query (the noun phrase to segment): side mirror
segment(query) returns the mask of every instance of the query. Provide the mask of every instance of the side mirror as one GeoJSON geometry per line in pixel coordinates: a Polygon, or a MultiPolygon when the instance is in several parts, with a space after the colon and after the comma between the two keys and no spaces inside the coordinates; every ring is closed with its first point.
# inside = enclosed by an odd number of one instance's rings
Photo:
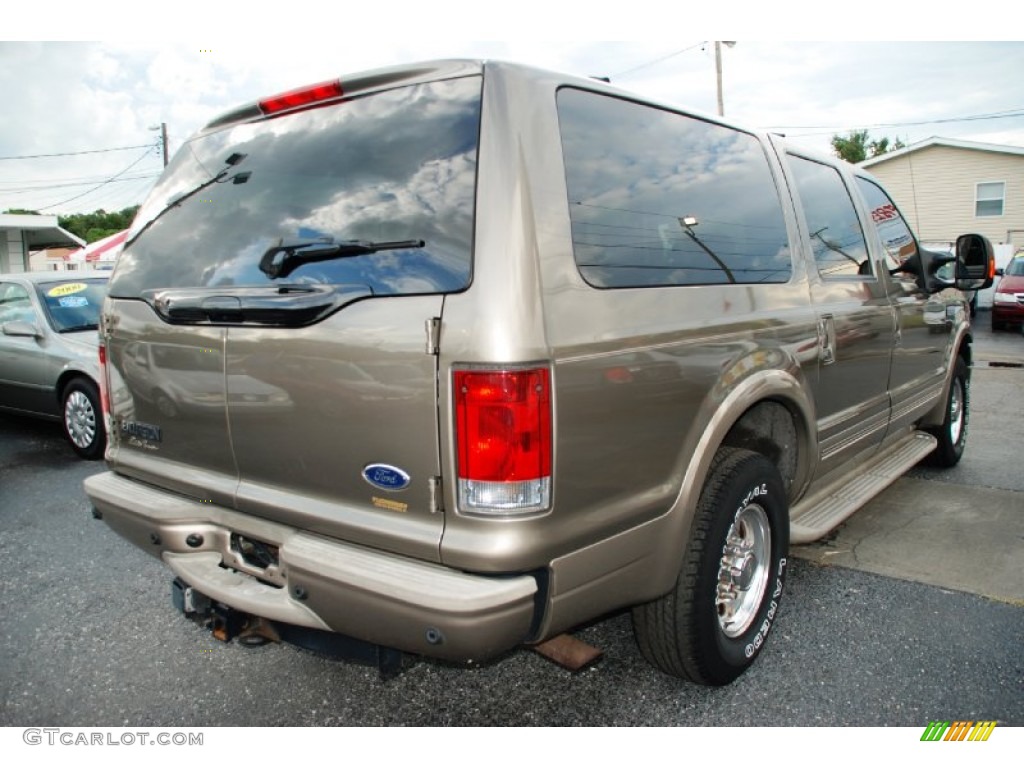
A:
{"type": "Polygon", "coordinates": [[[4,323],[2,327],[2,331],[4,335],[18,337],[22,337],[41,338],[42,335],[37,326],[29,322],[17,320],[4,323]]]}
{"type": "Polygon", "coordinates": [[[980,290],[991,286],[996,275],[995,259],[993,246],[987,238],[978,234],[968,234],[957,238],[956,253],[955,287],[960,290],[980,290]]]}
{"type": "Polygon", "coordinates": [[[955,261],[955,257],[946,253],[940,253],[918,248],[915,253],[903,261],[899,267],[890,274],[898,274],[913,275],[915,281],[920,289],[928,295],[937,293],[948,288],[953,284],[950,280],[949,269],[945,269],[955,261]]]}

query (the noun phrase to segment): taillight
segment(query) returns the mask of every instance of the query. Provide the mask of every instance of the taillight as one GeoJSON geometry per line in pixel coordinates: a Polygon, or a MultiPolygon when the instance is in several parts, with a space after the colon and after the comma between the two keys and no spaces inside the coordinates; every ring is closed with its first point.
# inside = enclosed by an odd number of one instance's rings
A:
{"type": "Polygon", "coordinates": [[[459,508],[466,512],[504,515],[530,513],[546,510],[550,504],[552,453],[552,418],[550,372],[546,367],[524,370],[459,370],[454,372],[455,421],[458,462],[459,508]]]}
{"type": "Polygon", "coordinates": [[[259,101],[259,107],[263,113],[267,115],[341,97],[344,93],[340,81],[328,81],[321,83],[304,87],[276,95],[259,101]]]}
{"type": "Polygon", "coordinates": [[[110,413],[110,409],[108,385],[107,372],[107,364],[105,344],[101,339],[98,349],[99,367],[99,381],[101,404],[104,422],[106,424],[110,413]]]}

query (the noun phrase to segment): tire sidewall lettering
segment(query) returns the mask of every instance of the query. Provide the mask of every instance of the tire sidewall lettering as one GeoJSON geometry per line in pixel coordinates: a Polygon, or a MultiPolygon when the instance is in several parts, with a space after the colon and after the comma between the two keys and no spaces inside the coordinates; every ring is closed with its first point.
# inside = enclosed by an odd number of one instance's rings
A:
{"type": "MultiPolygon", "coordinates": [[[[771,522],[772,544],[772,565],[762,602],[756,619],[744,635],[730,639],[718,628],[718,643],[724,658],[732,659],[731,664],[747,666],[761,650],[778,617],[781,599],[784,590],[785,572],[787,564],[786,547],[780,549],[779,526],[788,525],[788,516],[780,508],[785,509],[784,494],[781,487],[766,481],[761,481],[747,486],[740,498],[729,523],[734,522],[750,504],[756,504],[765,510],[771,522]]],[[[721,552],[723,556],[728,545],[723,538],[721,552]]],[[[715,615],[716,628],[718,619],[715,615]]]]}
{"type": "Polygon", "coordinates": [[[776,570],[775,586],[773,590],[768,609],[764,619],[758,628],[753,638],[744,648],[744,656],[750,660],[761,648],[773,625],[778,612],[780,598],[784,590],[784,571],[787,561],[785,557],[779,559],[776,570]]]}

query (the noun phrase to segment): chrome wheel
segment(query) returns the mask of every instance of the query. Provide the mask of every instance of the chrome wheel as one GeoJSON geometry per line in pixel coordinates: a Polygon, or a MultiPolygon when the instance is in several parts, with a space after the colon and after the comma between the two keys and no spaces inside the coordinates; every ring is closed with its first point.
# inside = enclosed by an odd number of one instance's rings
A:
{"type": "Polygon", "coordinates": [[[949,437],[952,444],[956,445],[960,443],[964,426],[964,403],[963,380],[956,376],[953,381],[950,395],[949,412],[949,437]]]}
{"type": "Polygon", "coordinates": [[[775,464],[762,454],[734,447],[722,447],[716,452],[702,487],[674,589],[660,598],[633,608],[633,624],[640,649],[646,659],[662,671],[706,685],[727,685],[744,672],[764,649],[767,637],[777,621],[785,581],[789,526],[788,501],[783,481],[775,464]]]}
{"type": "Polygon", "coordinates": [[[91,401],[82,390],[74,390],[67,397],[64,408],[64,421],[68,437],[77,448],[84,450],[90,448],[96,438],[97,417],[91,401]]]}
{"type": "Polygon", "coordinates": [[[726,636],[732,638],[738,637],[748,630],[758,613],[763,601],[769,574],[771,550],[771,534],[767,515],[763,507],[755,503],[748,503],[737,515],[728,533],[719,566],[716,602],[719,625],[726,636]]]}

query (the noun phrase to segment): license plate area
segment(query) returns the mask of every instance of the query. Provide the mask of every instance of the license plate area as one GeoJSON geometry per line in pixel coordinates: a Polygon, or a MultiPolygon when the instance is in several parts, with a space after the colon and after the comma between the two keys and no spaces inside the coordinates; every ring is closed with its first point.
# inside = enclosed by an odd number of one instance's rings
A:
{"type": "Polygon", "coordinates": [[[224,564],[250,574],[271,585],[279,587],[286,586],[285,573],[279,564],[279,546],[238,533],[231,533],[229,548],[224,564]]]}

